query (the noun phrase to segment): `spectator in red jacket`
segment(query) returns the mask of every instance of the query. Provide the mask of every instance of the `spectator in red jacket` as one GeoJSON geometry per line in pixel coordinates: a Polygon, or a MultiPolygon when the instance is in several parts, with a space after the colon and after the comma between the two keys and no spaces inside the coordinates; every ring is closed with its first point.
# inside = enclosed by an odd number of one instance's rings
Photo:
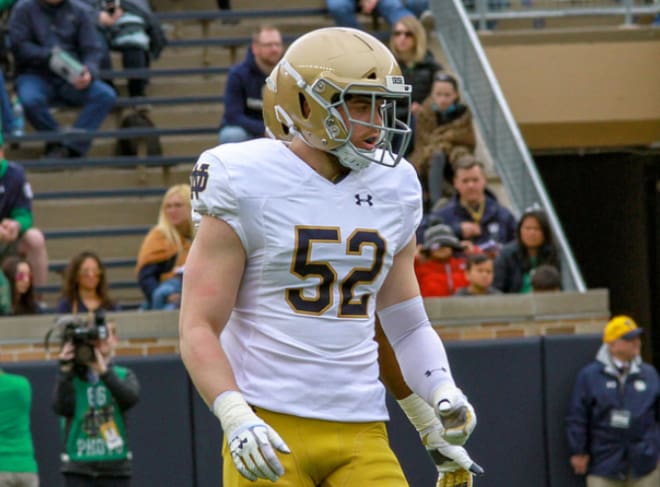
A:
{"type": "Polygon", "coordinates": [[[428,228],[424,235],[424,244],[415,264],[415,270],[420,287],[422,297],[440,297],[453,295],[457,289],[464,287],[469,284],[465,275],[465,258],[454,255],[455,252],[461,252],[465,249],[449,226],[442,224],[438,224],[428,228]]]}

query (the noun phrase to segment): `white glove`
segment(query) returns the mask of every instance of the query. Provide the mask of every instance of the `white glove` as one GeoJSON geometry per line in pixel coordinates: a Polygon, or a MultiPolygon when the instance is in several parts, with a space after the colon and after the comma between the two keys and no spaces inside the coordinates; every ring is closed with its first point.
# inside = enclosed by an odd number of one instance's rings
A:
{"type": "Polygon", "coordinates": [[[484,474],[484,469],[471,459],[465,448],[449,444],[442,436],[442,427],[439,423],[437,428],[428,432],[425,436],[422,437],[428,452],[436,465],[438,472],[438,478],[436,487],[471,487],[473,483],[473,476],[484,474]]]}
{"type": "Polygon", "coordinates": [[[471,459],[466,450],[462,447],[449,444],[443,437],[444,429],[439,419],[429,405],[415,393],[402,400],[398,401],[403,410],[417,430],[427,451],[436,465],[438,472],[438,479],[436,487],[472,487],[472,476],[484,473],[483,469],[471,459]]]}
{"type": "Polygon", "coordinates": [[[435,407],[435,411],[441,421],[444,428],[444,437],[450,444],[457,445],[463,445],[467,440],[476,426],[477,422],[476,414],[474,409],[460,389],[450,384],[446,384],[437,388],[432,395],[432,400],[435,407]]]}
{"type": "Polygon", "coordinates": [[[232,459],[237,469],[243,476],[252,481],[262,478],[275,482],[284,473],[284,469],[279,460],[274,450],[275,449],[283,453],[290,453],[290,449],[276,432],[254,413],[241,394],[235,391],[226,391],[218,396],[213,403],[213,412],[220,420],[223,431],[226,436],[232,459]]]}

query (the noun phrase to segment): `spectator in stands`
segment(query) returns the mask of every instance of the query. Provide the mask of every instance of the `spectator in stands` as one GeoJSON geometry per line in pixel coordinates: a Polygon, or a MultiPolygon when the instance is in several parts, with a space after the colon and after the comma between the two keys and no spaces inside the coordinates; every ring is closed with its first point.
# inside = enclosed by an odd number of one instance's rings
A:
{"type": "Polygon", "coordinates": [[[6,161],[0,135],[0,187],[5,188],[0,201],[0,262],[11,255],[19,255],[27,258],[33,270],[33,285],[37,287],[45,285],[47,281],[48,267],[48,258],[44,234],[38,229],[33,227],[32,204],[33,194],[29,183],[26,178],[24,169],[20,164],[6,161]]]}
{"type": "Polygon", "coordinates": [[[7,487],[39,487],[38,466],[35,458],[33,442],[30,426],[30,415],[32,399],[32,391],[30,383],[27,378],[19,375],[7,373],[0,369],[0,486],[7,487]]]}
{"type": "Polygon", "coordinates": [[[407,83],[412,86],[412,104],[410,108],[413,115],[418,115],[425,99],[430,95],[434,81],[434,75],[443,69],[442,65],[436,61],[428,46],[427,34],[420,22],[413,16],[405,16],[395,22],[391,34],[389,47],[397,60],[407,83]]]}
{"type": "Polygon", "coordinates": [[[581,369],[577,376],[566,420],[571,465],[576,475],[586,475],[586,487],[657,487],[660,483],[660,379],[656,370],[652,365],[642,362],[640,355],[642,329],[628,316],[620,315],[612,318],[604,328],[603,343],[594,361],[581,369]]]}
{"type": "MultiPolygon", "coordinates": [[[[362,26],[358,20],[356,14],[358,11],[366,15],[371,15],[375,13],[384,18],[389,25],[393,26],[402,18],[408,16],[414,16],[414,13],[405,6],[403,0],[325,0],[329,15],[334,19],[336,25],[342,27],[349,27],[358,29],[362,29],[362,26]]],[[[415,9],[420,0],[416,0],[410,3],[415,4],[415,9]]]]}
{"type": "Polygon", "coordinates": [[[0,111],[2,126],[1,126],[3,135],[13,132],[15,122],[13,113],[11,100],[5,82],[4,74],[0,70],[0,111]]]}
{"type": "Polygon", "coordinates": [[[537,267],[532,274],[531,280],[532,292],[552,292],[561,290],[561,274],[556,266],[543,264],[537,267]]]}
{"type": "Polygon", "coordinates": [[[88,358],[81,354],[76,357],[74,345],[71,341],[65,343],[58,357],[58,373],[54,396],[53,408],[56,414],[62,417],[62,470],[66,487],[129,487],[132,474],[132,461],[126,417],[128,411],[139,401],[139,384],[136,376],[131,369],[113,364],[112,359],[118,343],[118,337],[115,323],[107,321],[108,337],[94,342],[93,356],[88,358]]]}
{"type": "Polygon", "coordinates": [[[494,277],[493,260],[490,255],[483,253],[477,253],[466,256],[466,278],[469,284],[465,287],[458,289],[455,294],[457,296],[471,296],[484,295],[501,294],[501,292],[492,286],[494,277]]]}
{"type": "Polygon", "coordinates": [[[138,255],[137,264],[138,281],[145,297],[147,309],[178,309],[181,297],[181,280],[183,269],[193,239],[193,226],[190,200],[191,196],[190,186],[186,184],[181,184],[170,187],[162,199],[157,225],[151,229],[143,241],[138,255]]]}
{"type": "Polygon", "coordinates": [[[269,25],[262,25],[253,33],[251,46],[244,61],[232,67],[228,75],[225,93],[225,107],[220,126],[219,137],[220,143],[240,142],[246,140],[265,136],[265,128],[262,112],[263,105],[262,92],[266,78],[281,58],[283,54],[283,46],[281,34],[277,28],[269,25]]]}
{"type": "Polygon", "coordinates": [[[7,278],[9,283],[11,306],[11,314],[16,315],[29,315],[41,313],[41,309],[36,299],[35,294],[32,277],[32,268],[27,260],[17,256],[13,256],[6,259],[2,264],[2,271],[7,278]]]}
{"type": "MultiPolygon", "coordinates": [[[[148,0],[90,0],[82,0],[92,8],[93,18],[101,35],[100,39],[105,52],[100,64],[101,69],[111,69],[111,59],[108,51],[112,50],[120,52],[122,57],[122,64],[125,69],[148,69],[152,61],[158,58],[167,41],[158,19],[154,16],[148,0]]],[[[146,97],[146,87],[149,81],[146,76],[128,77],[128,91],[129,97],[146,97]]]]}
{"type": "Polygon", "coordinates": [[[12,314],[12,296],[10,284],[8,277],[6,276],[4,272],[0,272],[0,316],[7,316],[12,314]]]}
{"type": "Polygon", "coordinates": [[[558,269],[560,265],[558,252],[555,245],[547,215],[542,209],[532,208],[522,215],[517,226],[515,240],[505,244],[495,261],[495,272],[494,287],[505,293],[528,293],[532,291],[531,281],[534,270],[539,266],[544,264],[553,266],[558,269]]]}
{"type": "Polygon", "coordinates": [[[119,311],[119,306],[114,300],[110,298],[105,267],[99,256],[95,253],[90,251],[83,251],[72,258],[65,272],[62,294],[56,308],[56,313],[90,313],[99,309],[119,311]]]}
{"type": "Polygon", "coordinates": [[[482,251],[494,254],[498,252],[500,246],[510,241],[515,237],[516,227],[516,219],[507,208],[499,204],[495,197],[486,187],[486,180],[483,164],[472,155],[465,155],[457,159],[454,168],[454,186],[457,192],[446,206],[431,213],[425,220],[439,220],[450,226],[456,235],[462,240],[468,240],[480,247],[482,251]]]}
{"type": "Polygon", "coordinates": [[[415,271],[419,284],[422,297],[444,297],[453,295],[458,289],[468,285],[469,283],[465,275],[465,258],[455,256],[454,252],[463,252],[463,246],[449,226],[439,224],[428,228],[425,232],[424,243],[421,251],[415,261],[415,271]]]}
{"type": "MultiPolygon", "coordinates": [[[[73,125],[75,131],[94,131],[99,127],[114,104],[116,96],[111,87],[98,79],[99,65],[103,52],[93,23],[85,6],[74,0],[23,0],[13,8],[9,21],[9,32],[17,75],[16,84],[18,95],[23,105],[26,118],[37,131],[55,131],[59,129],[58,123],[49,111],[49,105],[55,102],[84,107],[73,125]],[[69,66],[69,73],[77,74],[72,66],[73,62],[82,64],[80,74],[67,79],[55,73],[51,62],[58,59],[69,66]]],[[[78,157],[86,154],[91,144],[89,139],[66,140],[46,143],[46,157],[78,157]]]]}
{"type": "Polygon", "coordinates": [[[428,207],[433,208],[440,200],[443,195],[443,186],[453,179],[453,168],[446,163],[453,164],[460,156],[474,153],[475,137],[470,109],[460,102],[460,94],[456,78],[447,73],[437,72],[434,77],[431,93],[426,99],[418,112],[415,130],[415,149],[409,158],[416,167],[426,193],[428,194],[428,207]]]}
{"type": "MultiPolygon", "coordinates": [[[[397,20],[393,25],[389,45],[391,50],[398,62],[407,84],[412,85],[411,107],[397,105],[398,117],[403,120],[407,119],[407,111],[410,111],[411,119],[410,126],[416,134],[416,118],[420,112],[422,104],[431,92],[434,75],[437,71],[442,69],[442,65],[437,62],[428,48],[426,31],[420,22],[413,16],[406,16],[397,20]]],[[[415,142],[414,137],[407,149],[406,154],[413,152],[415,142]]],[[[395,139],[395,144],[399,143],[395,139]]]]}

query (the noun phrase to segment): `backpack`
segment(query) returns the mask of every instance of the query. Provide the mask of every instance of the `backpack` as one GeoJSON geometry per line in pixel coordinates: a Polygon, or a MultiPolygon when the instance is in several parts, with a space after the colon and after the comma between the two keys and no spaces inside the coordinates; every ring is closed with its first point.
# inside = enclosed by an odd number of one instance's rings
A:
{"type": "MultiPolygon", "coordinates": [[[[159,156],[163,153],[159,135],[148,135],[148,136],[133,138],[120,138],[117,140],[116,151],[116,156],[136,156],[140,155],[155,156],[159,156]],[[146,150],[140,151],[141,144],[146,150]]],[[[154,124],[148,116],[145,110],[132,109],[128,114],[123,117],[120,125],[120,129],[137,128],[155,128],[154,124]]]]}

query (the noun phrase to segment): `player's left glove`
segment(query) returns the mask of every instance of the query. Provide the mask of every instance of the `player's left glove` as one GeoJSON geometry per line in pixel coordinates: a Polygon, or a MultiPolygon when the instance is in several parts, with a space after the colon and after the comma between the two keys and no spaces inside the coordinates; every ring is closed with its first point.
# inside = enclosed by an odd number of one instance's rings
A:
{"type": "Polygon", "coordinates": [[[436,414],[440,419],[444,428],[444,437],[450,444],[457,445],[463,445],[467,440],[476,426],[477,420],[474,409],[460,389],[449,383],[439,387],[433,392],[432,399],[436,414]]]}
{"type": "Polygon", "coordinates": [[[438,476],[437,487],[471,487],[473,475],[480,475],[485,471],[469,457],[467,452],[463,447],[451,445],[443,438],[444,430],[443,426],[431,407],[415,393],[398,402],[419,433],[422,441],[438,470],[438,476]]]}
{"type": "Polygon", "coordinates": [[[438,472],[438,478],[436,487],[473,487],[473,475],[480,475],[484,473],[484,469],[471,459],[471,458],[464,447],[452,445],[442,438],[442,431],[441,427],[437,427],[426,433],[422,438],[429,454],[436,465],[438,472]]]}

